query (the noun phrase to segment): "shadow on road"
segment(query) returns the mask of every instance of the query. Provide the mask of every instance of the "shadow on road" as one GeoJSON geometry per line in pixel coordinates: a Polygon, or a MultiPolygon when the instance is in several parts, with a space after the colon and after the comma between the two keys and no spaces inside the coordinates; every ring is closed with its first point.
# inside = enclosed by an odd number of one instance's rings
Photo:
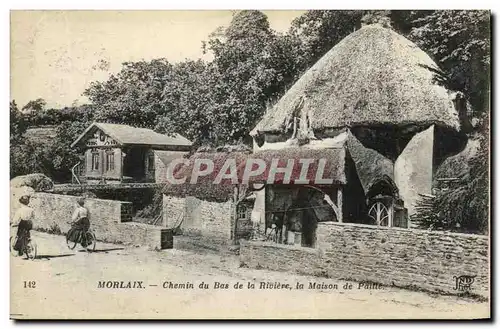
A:
{"type": "Polygon", "coordinates": [[[67,257],[76,255],[73,252],[72,254],[68,254],[52,255],[38,255],[37,254],[36,259],[49,259],[54,258],[67,257]]]}
{"type": "MultiPolygon", "coordinates": [[[[108,253],[110,251],[124,250],[126,248],[110,248],[106,249],[96,249],[92,251],[88,251],[88,252],[93,253],[108,253]]],[[[82,249],[83,250],[79,250],[79,252],[87,252],[86,250],[82,249]]]]}

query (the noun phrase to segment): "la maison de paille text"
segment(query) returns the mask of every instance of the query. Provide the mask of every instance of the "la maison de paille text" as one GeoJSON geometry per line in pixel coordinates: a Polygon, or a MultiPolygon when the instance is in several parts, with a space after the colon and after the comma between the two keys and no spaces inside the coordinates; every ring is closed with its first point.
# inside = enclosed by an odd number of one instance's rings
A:
{"type": "Polygon", "coordinates": [[[232,282],[207,282],[203,281],[199,282],[192,282],[188,281],[184,282],[164,281],[160,283],[147,283],[143,281],[97,281],[97,289],[138,289],[157,288],[169,290],[206,290],[210,289],[217,290],[308,290],[343,290],[366,289],[377,290],[384,289],[384,285],[370,282],[353,282],[335,283],[318,281],[296,282],[292,283],[286,282],[264,281],[232,282]]]}

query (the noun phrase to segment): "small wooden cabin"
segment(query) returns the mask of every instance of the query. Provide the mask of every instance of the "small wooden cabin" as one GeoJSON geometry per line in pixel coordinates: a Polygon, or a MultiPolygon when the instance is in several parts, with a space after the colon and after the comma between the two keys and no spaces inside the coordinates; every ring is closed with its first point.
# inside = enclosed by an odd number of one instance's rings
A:
{"type": "Polygon", "coordinates": [[[74,178],[79,183],[95,184],[100,183],[156,183],[163,182],[166,176],[166,165],[175,158],[183,157],[191,148],[192,142],[179,134],[165,135],[146,128],[138,128],[120,124],[98,123],[94,122],[72,143],[72,147],[80,146],[84,150],[82,161],[72,169],[74,178]]]}

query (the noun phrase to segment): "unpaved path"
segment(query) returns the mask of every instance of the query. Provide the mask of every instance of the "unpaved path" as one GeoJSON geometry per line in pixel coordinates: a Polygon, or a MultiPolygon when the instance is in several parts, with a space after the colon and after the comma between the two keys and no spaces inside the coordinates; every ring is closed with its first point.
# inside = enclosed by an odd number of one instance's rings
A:
{"type": "Polygon", "coordinates": [[[343,290],[344,281],[294,275],[286,273],[239,268],[238,257],[227,252],[218,252],[173,249],[157,252],[144,249],[117,245],[98,243],[96,253],[67,250],[64,237],[34,232],[33,237],[38,242],[39,258],[32,262],[18,257],[11,257],[11,318],[24,318],[132,319],[141,318],[153,319],[238,318],[278,318],[325,319],[388,318],[395,319],[420,318],[489,318],[489,303],[450,296],[437,296],[394,288],[376,289],[357,289],[358,283],[352,282],[353,290],[343,290]],[[129,281],[143,281],[144,289],[98,288],[99,281],[124,281],[125,286],[129,281]],[[291,285],[292,289],[258,289],[260,282],[278,282],[291,285]],[[337,284],[338,290],[322,290],[308,289],[309,282],[337,284]],[[192,283],[195,289],[171,289],[162,287],[165,281],[180,284],[192,283]],[[216,282],[229,285],[229,289],[213,289],[216,282]],[[23,287],[25,282],[36,281],[35,288],[23,287]],[[201,282],[209,284],[209,289],[198,289],[201,282]],[[295,289],[297,282],[305,285],[303,290],[295,289]],[[234,289],[236,283],[243,283],[243,289],[234,289]],[[249,283],[256,283],[256,289],[247,289],[249,283]]]}

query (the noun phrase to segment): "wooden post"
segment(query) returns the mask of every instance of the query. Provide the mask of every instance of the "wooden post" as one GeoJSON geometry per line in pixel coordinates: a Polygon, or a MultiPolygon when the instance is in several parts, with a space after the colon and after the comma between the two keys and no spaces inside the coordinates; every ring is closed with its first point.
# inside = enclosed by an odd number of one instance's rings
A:
{"type": "Polygon", "coordinates": [[[99,169],[100,173],[100,177],[101,183],[104,183],[105,181],[104,177],[105,169],[104,171],[105,161],[105,152],[104,150],[100,148],[99,151],[99,165],[100,165],[99,169]]]}
{"type": "Polygon", "coordinates": [[[237,245],[237,233],[236,235],[238,220],[238,214],[237,209],[238,211],[239,197],[239,190],[237,185],[234,186],[233,205],[233,217],[234,221],[233,226],[233,237],[232,235],[233,240],[233,244],[237,245]]]}
{"type": "Polygon", "coordinates": [[[388,227],[394,227],[394,222],[393,218],[394,210],[394,202],[395,201],[391,200],[391,203],[388,209],[388,227]]]}
{"type": "Polygon", "coordinates": [[[115,165],[117,161],[120,161],[119,170],[119,179],[121,184],[123,181],[123,155],[122,150],[123,149],[119,148],[119,159],[115,159],[115,165]]]}
{"type": "Polygon", "coordinates": [[[343,206],[342,197],[343,199],[342,191],[342,187],[339,186],[337,190],[337,200],[338,214],[339,214],[338,218],[338,222],[342,223],[343,221],[343,206]]]}

